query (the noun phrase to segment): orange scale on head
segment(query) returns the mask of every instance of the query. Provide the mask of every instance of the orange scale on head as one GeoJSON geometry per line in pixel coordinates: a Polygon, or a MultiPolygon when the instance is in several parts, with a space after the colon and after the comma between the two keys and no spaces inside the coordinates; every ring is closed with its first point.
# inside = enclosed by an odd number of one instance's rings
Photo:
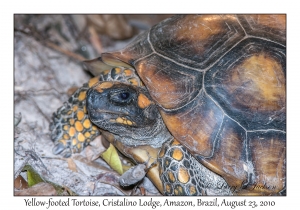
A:
{"type": "Polygon", "coordinates": [[[95,87],[93,88],[96,90],[101,93],[103,92],[103,89],[107,89],[112,87],[113,85],[113,83],[111,82],[104,82],[102,83],[101,83],[95,87]]]}
{"type": "Polygon", "coordinates": [[[141,93],[140,93],[138,97],[138,106],[142,109],[146,108],[147,107],[154,102],[152,102],[152,101],[148,99],[148,97],[141,93]]]}
{"type": "Polygon", "coordinates": [[[78,100],[81,101],[85,100],[86,98],[86,91],[83,91],[79,93],[78,100]]]}

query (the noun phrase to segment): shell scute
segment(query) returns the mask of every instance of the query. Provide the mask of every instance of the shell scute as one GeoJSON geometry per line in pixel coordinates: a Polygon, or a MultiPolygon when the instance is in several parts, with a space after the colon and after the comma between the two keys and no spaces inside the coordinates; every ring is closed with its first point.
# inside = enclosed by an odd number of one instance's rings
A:
{"type": "Polygon", "coordinates": [[[246,130],[267,129],[276,129],[285,130],[285,122],[286,102],[286,83],[285,76],[286,66],[285,49],[279,45],[256,39],[249,39],[242,42],[226,55],[207,72],[205,76],[205,87],[206,91],[224,111],[228,115],[238,121],[246,130]]]}
{"type": "Polygon", "coordinates": [[[245,36],[244,30],[239,23],[237,17],[234,15],[187,15],[183,16],[178,16],[160,24],[153,28],[150,33],[150,40],[156,52],[162,55],[194,68],[204,69],[211,65],[219,57],[227,51],[245,36]]]}
{"type": "Polygon", "coordinates": [[[180,140],[192,153],[198,154],[204,157],[208,157],[212,155],[214,148],[216,138],[223,119],[224,115],[220,107],[216,106],[212,100],[205,94],[202,91],[191,103],[186,105],[184,108],[177,111],[173,111],[169,112],[164,110],[160,110],[163,118],[167,126],[175,138],[180,140]]]}

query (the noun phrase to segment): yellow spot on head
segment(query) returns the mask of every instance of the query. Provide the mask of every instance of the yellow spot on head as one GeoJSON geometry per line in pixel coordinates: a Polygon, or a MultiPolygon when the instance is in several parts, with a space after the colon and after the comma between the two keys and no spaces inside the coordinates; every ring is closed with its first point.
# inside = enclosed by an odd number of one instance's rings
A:
{"type": "Polygon", "coordinates": [[[98,128],[97,127],[93,125],[92,128],[92,130],[98,130],[98,128]]]}
{"type": "Polygon", "coordinates": [[[182,183],[187,183],[189,181],[190,177],[188,172],[185,168],[181,167],[180,166],[178,173],[178,180],[182,183]]]}
{"type": "Polygon", "coordinates": [[[128,82],[135,86],[139,86],[138,80],[135,78],[131,78],[127,80],[130,81],[128,82]]]}
{"type": "Polygon", "coordinates": [[[85,100],[86,98],[86,91],[83,91],[79,93],[78,100],[81,101],[85,100]]]}
{"type": "Polygon", "coordinates": [[[99,76],[95,77],[89,80],[88,84],[89,88],[90,88],[99,81],[99,76]]]}
{"type": "Polygon", "coordinates": [[[67,113],[67,115],[70,115],[72,112],[72,110],[69,110],[67,113]]]}
{"type": "Polygon", "coordinates": [[[78,136],[77,137],[80,142],[84,142],[85,138],[83,134],[82,133],[78,133],[78,136]]]}
{"type": "Polygon", "coordinates": [[[83,108],[84,113],[87,113],[87,110],[85,105],[83,108]]]}
{"type": "Polygon", "coordinates": [[[83,111],[79,110],[77,113],[77,118],[78,120],[82,120],[83,119],[85,115],[83,111]]]}
{"type": "Polygon", "coordinates": [[[122,118],[118,117],[116,120],[117,123],[122,123],[122,125],[124,120],[122,118]]]}
{"type": "Polygon", "coordinates": [[[69,128],[69,126],[68,125],[64,125],[63,128],[63,130],[67,131],[69,128]]]}
{"type": "Polygon", "coordinates": [[[75,123],[75,127],[78,132],[79,130],[79,132],[83,130],[83,126],[82,126],[81,122],[77,121],[75,123]]]}
{"type": "Polygon", "coordinates": [[[72,137],[75,135],[76,131],[74,127],[70,127],[69,131],[69,135],[72,137]]]}
{"type": "Polygon", "coordinates": [[[122,117],[118,117],[118,118],[114,120],[115,119],[111,119],[110,122],[115,122],[127,125],[131,125],[135,124],[135,123],[123,117],[121,118],[122,117]]]}
{"type": "Polygon", "coordinates": [[[153,102],[149,100],[145,95],[141,93],[140,95],[139,93],[138,100],[138,106],[143,109],[149,106],[149,105],[153,102]]]}
{"type": "Polygon", "coordinates": [[[81,144],[78,144],[76,145],[79,150],[81,148],[81,144]]]}
{"type": "Polygon", "coordinates": [[[105,89],[109,88],[113,86],[113,83],[111,82],[103,82],[101,83],[95,87],[93,88],[96,90],[101,93],[102,91],[103,93],[103,89],[105,89]]]}
{"type": "Polygon", "coordinates": [[[89,119],[85,119],[83,123],[83,127],[87,129],[91,127],[91,123],[89,119]]]}

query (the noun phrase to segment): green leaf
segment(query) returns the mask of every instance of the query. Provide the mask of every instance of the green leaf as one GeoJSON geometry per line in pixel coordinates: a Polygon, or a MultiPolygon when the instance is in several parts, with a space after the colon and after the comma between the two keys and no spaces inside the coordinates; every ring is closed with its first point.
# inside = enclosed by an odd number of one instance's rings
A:
{"type": "Polygon", "coordinates": [[[57,193],[57,195],[61,195],[61,196],[65,195],[70,196],[76,196],[78,195],[65,186],[61,186],[49,181],[42,179],[42,177],[29,165],[25,165],[22,171],[26,171],[27,173],[28,186],[31,187],[36,184],[43,182],[51,184],[55,189],[57,193]]]}
{"type": "Polygon", "coordinates": [[[35,170],[30,166],[28,165],[23,168],[27,171],[27,175],[28,185],[30,187],[38,183],[43,182],[44,182],[44,181],[36,171],[35,173],[35,170]]]}
{"type": "Polygon", "coordinates": [[[104,152],[101,155],[101,156],[111,167],[113,169],[118,173],[120,174],[120,175],[124,173],[123,170],[122,164],[117,151],[115,147],[111,144],[110,144],[109,148],[104,152]]]}

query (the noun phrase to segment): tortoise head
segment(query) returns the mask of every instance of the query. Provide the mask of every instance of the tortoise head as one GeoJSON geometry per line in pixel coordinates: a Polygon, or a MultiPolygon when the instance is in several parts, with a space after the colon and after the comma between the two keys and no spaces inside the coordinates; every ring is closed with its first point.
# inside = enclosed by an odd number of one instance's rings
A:
{"type": "Polygon", "coordinates": [[[87,96],[87,108],[89,116],[92,122],[99,127],[121,137],[120,141],[128,146],[146,145],[150,145],[154,147],[159,147],[167,140],[171,137],[163,122],[158,110],[147,91],[144,87],[135,86],[114,81],[106,81],[104,82],[99,82],[88,91],[87,96]]]}

